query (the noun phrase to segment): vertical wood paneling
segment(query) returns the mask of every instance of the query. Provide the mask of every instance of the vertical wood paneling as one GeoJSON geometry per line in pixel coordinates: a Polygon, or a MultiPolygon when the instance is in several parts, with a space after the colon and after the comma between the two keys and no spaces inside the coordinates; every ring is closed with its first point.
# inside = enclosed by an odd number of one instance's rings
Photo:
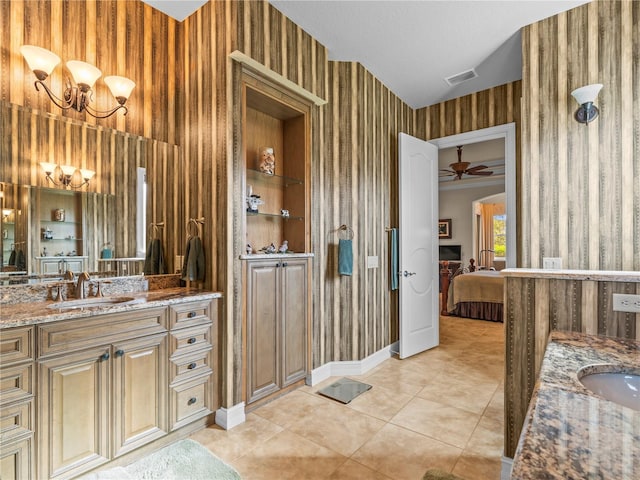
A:
{"type": "Polygon", "coordinates": [[[566,269],[640,270],[640,201],[639,184],[640,144],[637,140],[640,129],[640,115],[637,110],[640,87],[638,68],[640,37],[638,33],[638,2],[625,0],[618,2],[596,1],[523,28],[523,104],[524,108],[522,146],[523,175],[530,181],[521,188],[522,266],[535,268],[541,265],[543,256],[560,256],[566,269]],[[587,126],[576,123],[572,114],[578,106],[570,96],[571,90],[590,83],[603,83],[604,87],[596,101],[601,115],[587,126]]]}

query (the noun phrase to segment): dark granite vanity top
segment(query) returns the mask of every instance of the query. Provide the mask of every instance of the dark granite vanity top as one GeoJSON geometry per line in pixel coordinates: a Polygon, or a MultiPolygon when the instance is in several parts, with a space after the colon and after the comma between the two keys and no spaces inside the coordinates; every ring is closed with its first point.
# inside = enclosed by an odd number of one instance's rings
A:
{"type": "Polygon", "coordinates": [[[591,365],[620,365],[632,370],[640,369],[640,342],[567,332],[552,332],[545,354],[538,382],[531,401],[514,460],[511,479],[556,479],[568,480],[587,479],[636,480],[640,478],[640,411],[625,407],[602,398],[586,389],[579,381],[577,372],[583,367],[591,365]]]}
{"type": "Polygon", "coordinates": [[[126,312],[146,308],[164,306],[191,301],[219,298],[223,295],[218,292],[211,292],[190,288],[170,288],[166,289],[122,294],[113,297],[132,297],[131,301],[110,305],[91,306],[80,308],[66,309],[48,308],[52,305],[56,305],[54,301],[21,303],[0,305],[0,329],[21,326],[38,324],[111,313],[126,312]]]}

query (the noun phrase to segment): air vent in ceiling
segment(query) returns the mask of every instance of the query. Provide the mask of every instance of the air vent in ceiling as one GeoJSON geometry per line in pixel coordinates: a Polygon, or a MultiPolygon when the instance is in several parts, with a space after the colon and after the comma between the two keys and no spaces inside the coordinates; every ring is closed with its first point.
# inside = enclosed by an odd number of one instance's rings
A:
{"type": "Polygon", "coordinates": [[[477,77],[478,75],[473,68],[466,71],[453,75],[444,79],[451,86],[455,86],[460,84],[464,82],[477,77]]]}

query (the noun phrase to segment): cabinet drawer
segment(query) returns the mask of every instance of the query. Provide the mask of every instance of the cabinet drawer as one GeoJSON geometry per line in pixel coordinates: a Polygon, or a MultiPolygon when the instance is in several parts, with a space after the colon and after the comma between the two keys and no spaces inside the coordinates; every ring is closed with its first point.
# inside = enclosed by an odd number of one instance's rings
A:
{"type": "Polygon", "coordinates": [[[211,346],[210,337],[210,332],[211,322],[203,325],[177,330],[171,332],[171,357],[188,354],[193,351],[205,348],[209,348],[211,346]]]}
{"type": "Polygon", "coordinates": [[[33,348],[34,346],[33,327],[18,328],[4,329],[0,331],[0,365],[4,366],[26,360],[33,360],[33,348]]]}
{"type": "Polygon", "coordinates": [[[33,376],[34,363],[10,367],[3,367],[0,371],[0,404],[4,404],[29,398],[34,393],[33,376]]]}
{"type": "Polygon", "coordinates": [[[171,390],[171,431],[211,413],[210,406],[210,374],[172,387],[171,390]]]}
{"type": "Polygon", "coordinates": [[[211,374],[211,369],[209,363],[209,353],[212,349],[212,345],[207,345],[206,347],[184,355],[171,357],[170,366],[170,378],[172,384],[179,383],[204,374],[211,374]]]}
{"type": "Polygon", "coordinates": [[[203,300],[174,305],[170,306],[170,329],[180,328],[192,326],[211,322],[211,300],[203,300]]]}
{"type": "Polygon", "coordinates": [[[0,450],[0,478],[3,480],[21,480],[34,478],[33,449],[33,436],[32,436],[6,444],[3,444],[0,450]]]}
{"type": "Polygon", "coordinates": [[[125,313],[98,315],[93,317],[70,320],[40,325],[38,338],[39,358],[58,353],[74,351],[107,344],[153,334],[166,332],[166,310],[163,306],[125,313]]]}
{"type": "Polygon", "coordinates": [[[0,411],[0,443],[5,443],[25,434],[29,434],[33,432],[33,423],[34,419],[33,410],[33,400],[29,401],[10,405],[2,408],[0,411]]]}

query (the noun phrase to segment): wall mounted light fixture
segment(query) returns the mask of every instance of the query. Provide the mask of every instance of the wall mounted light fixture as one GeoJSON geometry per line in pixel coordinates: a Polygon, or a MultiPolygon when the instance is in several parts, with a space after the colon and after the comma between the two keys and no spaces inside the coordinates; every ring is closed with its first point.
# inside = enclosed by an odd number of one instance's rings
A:
{"type": "Polygon", "coordinates": [[[107,118],[122,108],[126,116],[128,109],[124,105],[135,86],[134,82],[127,78],[119,76],[108,76],[103,79],[118,103],[116,107],[111,110],[101,111],[92,108],[89,103],[93,95],[93,86],[102,73],[99,69],[88,63],[76,60],[66,61],[66,65],[73,78],[75,86],[67,75],[65,82],[65,87],[62,98],[57,97],[44,82],[61,60],[57,55],[50,51],[40,47],[31,45],[23,45],[20,50],[30,68],[37,78],[34,84],[37,91],[42,86],[52,102],[62,109],[66,110],[72,108],[79,112],[85,112],[96,118],[107,118]]]}
{"type": "Polygon", "coordinates": [[[89,183],[90,179],[95,175],[94,171],[86,169],[76,169],[76,167],[69,165],[58,165],[54,163],[44,162],[39,162],[46,175],[47,180],[50,181],[56,185],[64,185],[68,189],[72,188],[77,189],[81,188],[89,183]],[[81,183],[73,184],[73,177],[78,171],[83,180],[81,183]],[[55,175],[53,174],[59,172],[55,175]]]}
{"type": "Polygon", "coordinates": [[[580,106],[575,112],[574,117],[579,123],[587,124],[597,118],[599,111],[594,103],[600,91],[604,86],[601,84],[593,84],[581,87],[572,91],[571,94],[580,106]]]}

